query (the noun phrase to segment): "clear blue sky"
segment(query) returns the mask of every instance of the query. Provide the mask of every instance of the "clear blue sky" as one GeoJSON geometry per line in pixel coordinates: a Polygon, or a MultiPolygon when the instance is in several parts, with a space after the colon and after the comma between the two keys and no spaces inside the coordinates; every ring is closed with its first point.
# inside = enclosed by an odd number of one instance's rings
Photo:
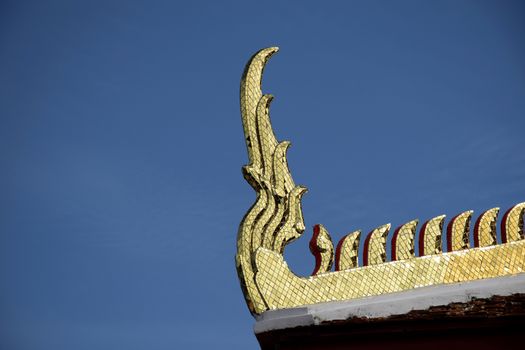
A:
{"type": "Polygon", "coordinates": [[[520,1],[398,1],[282,2],[73,1],[2,1],[0,8],[0,348],[13,350],[198,349],[257,349],[252,318],[244,304],[234,266],[237,225],[255,197],[240,172],[247,159],[238,106],[238,84],[245,62],[257,49],[277,45],[282,49],[265,70],[264,91],[276,95],[271,114],[278,138],[293,141],[288,160],[296,181],[310,188],[303,201],[307,232],[285,252],[291,268],[299,274],[309,273],[315,263],[307,248],[313,223],[323,223],[336,240],[355,228],[366,231],[390,221],[395,226],[415,218],[424,220],[440,214],[454,215],[469,208],[479,212],[498,205],[503,209],[525,200],[525,4],[520,1]]]}

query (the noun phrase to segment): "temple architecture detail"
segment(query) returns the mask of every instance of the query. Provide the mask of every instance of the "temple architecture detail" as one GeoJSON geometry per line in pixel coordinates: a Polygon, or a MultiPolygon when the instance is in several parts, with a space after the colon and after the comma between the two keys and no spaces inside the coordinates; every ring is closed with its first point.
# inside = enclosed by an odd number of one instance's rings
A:
{"type": "Polygon", "coordinates": [[[256,200],[240,223],[237,241],[236,267],[248,308],[258,318],[267,311],[288,309],[329,302],[341,302],[434,286],[439,286],[519,275],[525,272],[525,244],[523,222],[525,210],[525,203],[516,204],[499,217],[499,208],[491,208],[476,217],[472,211],[466,211],[455,216],[444,227],[445,215],[434,217],[422,223],[414,220],[396,227],[391,237],[391,244],[387,244],[387,237],[392,228],[390,224],[384,224],[364,234],[360,231],[351,232],[335,244],[324,225],[315,225],[309,248],[316,259],[312,276],[297,276],[289,268],[283,257],[285,246],[301,236],[305,229],[300,201],[307,189],[294,183],[287,161],[286,155],[290,142],[277,140],[271,125],[269,113],[272,95],[262,93],[261,82],[264,68],[268,60],[279,48],[272,47],[258,51],[248,62],[241,79],[240,94],[241,114],[249,161],[242,169],[244,177],[256,193],[256,200]],[[473,231],[473,243],[469,240],[471,227],[473,231]],[[445,252],[441,247],[446,234],[445,252]],[[363,250],[359,251],[360,241],[364,241],[363,250]],[[498,228],[501,239],[498,244],[498,228]]]}

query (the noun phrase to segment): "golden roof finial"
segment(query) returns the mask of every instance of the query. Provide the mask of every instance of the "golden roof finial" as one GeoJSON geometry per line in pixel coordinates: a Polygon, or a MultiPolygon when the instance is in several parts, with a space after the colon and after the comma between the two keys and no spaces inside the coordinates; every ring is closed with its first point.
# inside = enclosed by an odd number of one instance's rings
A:
{"type": "Polygon", "coordinates": [[[316,225],[310,247],[316,259],[313,276],[300,277],[291,272],[283,258],[284,246],[302,235],[305,228],[300,201],[307,188],[294,184],[286,159],[286,152],[290,144],[286,141],[278,142],[271,127],[269,109],[273,96],[262,94],[261,85],[262,75],[266,62],[279,48],[272,47],[258,51],[248,62],[241,80],[240,97],[241,113],[250,164],[243,167],[243,175],[257,193],[256,200],[241,222],[238,232],[236,262],[240,282],[250,311],[256,315],[268,310],[294,307],[302,305],[385,294],[426,286],[468,281],[516,274],[525,272],[525,244],[523,226],[525,203],[517,204],[505,213],[501,222],[501,237],[503,244],[496,245],[496,221],[499,208],[490,209],[479,216],[474,228],[474,248],[470,248],[469,236],[472,211],[461,213],[450,221],[446,230],[447,252],[442,252],[444,214],[429,220],[422,225],[418,235],[416,232],[418,221],[414,220],[399,227],[392,236],[391,253],[392,261],[387,261],[387,240],[390,224],[381,226],[371,231],[365,238],[364,251],[358,252],[360,230],[349,234],[340,241],[335,251],[336,271],[330,272],[334,256],[333,242],[323,225],[316,225]],[[363,267],[358,267],[358,254],[363,256],[363,267]]]}

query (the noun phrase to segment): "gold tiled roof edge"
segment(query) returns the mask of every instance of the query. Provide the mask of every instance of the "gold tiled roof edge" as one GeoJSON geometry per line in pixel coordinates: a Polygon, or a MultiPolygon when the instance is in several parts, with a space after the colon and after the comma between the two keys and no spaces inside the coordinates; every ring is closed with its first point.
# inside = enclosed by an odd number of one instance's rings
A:
{"type": "Polygon", "coordinates": [[[441,215],[424,222],[417,234],[417,219],[397,228],[391,238],[391,253],[387,251],[387,239],[391,224],[382,225],[365,236],[361,262],[363,266],[359,266],[358,249],[361,233],[357,231],[345,236],[338,244],[334,255],[334,246],[327,230],[321,225],[316,225],[310,247],[316,261],[314,272],[311,277],[299,277],[292,273],[283,258],[284,247],[303,233],[305,229],[300,201],[307,188],[295,185],[287,165],[286,152],[290,144],[286,141],[278,142],[271,127],[269,109],[273,96],[262,94],[261,83],[264,66],[271,55],[279,50],[275,47],[260,50],[249,60],[242,77],[240,93],[241,113],[250,164],[243,167],[243,175],[256,192],[257,199],[240,223],[237,241],[236,267],[248,307],[254,315],[270,309],[279,309],[330,301],[344,300],[407,290],[425,286],[469,281],[516,274],[525,271],[525,244],[523,226],[525,203],[516,204],[502,216],[500,237],[503,244],[497,244],[496,224],[499,208],[490,209],[480,215],[474,224],[472,248],[469,236],[472,211],[467,211],[452,218],[446,228],[447,253],[442,253],[442,237],[445,216],[441,215]],[[330,272],[335,257],[336,272],[330,272]],[[392,261],[386,261],[388,252],[392,261]]]}

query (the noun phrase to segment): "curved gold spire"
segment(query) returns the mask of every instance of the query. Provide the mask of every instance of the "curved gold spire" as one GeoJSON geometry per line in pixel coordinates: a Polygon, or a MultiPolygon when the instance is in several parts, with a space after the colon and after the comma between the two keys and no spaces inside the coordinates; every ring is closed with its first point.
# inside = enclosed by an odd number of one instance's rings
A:
{"type": "Polygon", "coordinates": [[[424,223],[420,231],[419,238],[419,256],[437,254],[442,251],[442,240],[441,240],[444,218],[445,220],[445,215],[441,215],[431,219],[424,223]]]}
{"type": "Polygon", "coordinates": [[[306,188],[295,185],[291,176],[286,159],[286,152],[290,144],[288,141],[278,142],[271,126],[269,110],[273,97],[268,94],[262,94],[261,85],[263,70],[268,60],[279,48],[273,47],[259,51],[251,58],[246,67],[241,80],[240,96],[241,114],[249,160],[248,164],[242,168],[244,176],[257,193],[257,199],[242,221],[238,231],[236,262],[238,273],[247,303],[252,313],[259,313],[267,309],[266,305],[255,282],[255,274],[257,269],[254,263],[254,254],[261,246],[282,253],[286,244],[299,237],[305,229],[304,225],[301,206],[302,195],[306,192],[306,188]]]}
{"type": "Polygon", "coordinates": [[[499,208],[493,208],[486,211],[480,215],[475,224],[473,238],[474,236],[474,247],[483,247],[493,245],[497,243],[496,223],[499,211],[499,208]]]}
{"type": "Polygon", "coordinates": [[[392,239],[392,261],[409,259],[414,257],[414,239],[416,232],[416,228],[419,220],[413,220],[397,228],[394,233],[392,239]]]}
{"type": "Polygon", "coordinates": [[[241,115],[243,124],[245,137],[250,163],[248,166],[256,168],[261,168],[262,164],[256,122],[257,124],[257,107],[262,97],[262,92],[261,88],[263,71],[268,60],[272,55],[278,51],[278,47],[270,47],[259,51],[251,58],[246,67],[241,79],[240,96],[241,115]]]}
{"type": "Polygon", "coordinates": [[[334,258],[334,250],[332,240],[328,232],[323,225],[318,224],[314,226],[314,233],[311,240],[309,245],[311,253],[314,255],[316,262],[312,275],[316,275],[318,274],[325,273],[331,270],[334,258]]]}
{"type": "Polygon", "coordinates": [[[340,271],[349,269],[357,267],[359,263],[358,260],[358,253],[361,231],[358,230],[348,234],[341,239],[337,246],[335,260],[336,264],[335,269],[336,271],[340,271]]]}
{"type": "Polygon", "coordinates": [[[447,251],[455,251],[469,248],[469,244],[470,221],[473,213],[472,209],[459,214],[450,221],[447,227],[447,251]]]}
{"type": "Polygon", "coordinates": [[[524,238],[524,222],[523,222],[525,211],[525,202],[515,205],[506,212],[503,217],[501,225],[501,238],[503,243],[516,241],[524,238]]]}
{"type": "Polygon", "coordinates": [[[367,236],[365,240],[363,254],[363,266],[374,265],[380,264],[386,261],[386,239],[391,226],[391,224],[387,224],[379,227],[371,231],[367,236]]]}

